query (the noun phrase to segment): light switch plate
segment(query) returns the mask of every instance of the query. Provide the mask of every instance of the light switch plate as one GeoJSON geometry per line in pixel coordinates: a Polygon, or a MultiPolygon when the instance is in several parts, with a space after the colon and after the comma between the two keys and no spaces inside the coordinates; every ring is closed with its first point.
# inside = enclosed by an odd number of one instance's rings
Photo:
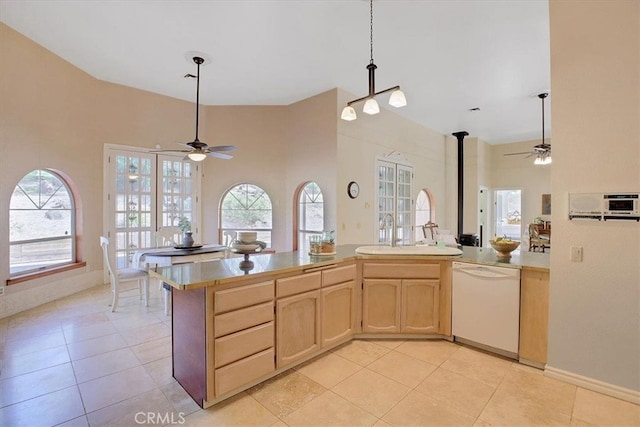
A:
{"type": "Polygon", "coordinates": [[[572,246],[570,249],[571,250],[570,257],[571,261],[576,262],[582,262],[583,260],[583,247],[572,246]]]}

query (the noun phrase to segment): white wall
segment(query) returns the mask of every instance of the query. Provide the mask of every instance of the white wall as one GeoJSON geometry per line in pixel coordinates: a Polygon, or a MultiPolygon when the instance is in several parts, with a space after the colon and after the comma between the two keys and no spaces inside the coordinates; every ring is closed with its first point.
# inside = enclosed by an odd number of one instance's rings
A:
{"type": "MultiPolygon", "coordinates": [[[[338,243],[375,243],[377,220],[375,216],[376,176],[375,162],[377,157],[383,157],[398,151],[414,166],[414,200],[421,188],[428,188],[434,197],[436,208],[436,221],[446,223],[444,207],[448,196],[446,192],[445,139],[443,135],[408,120],[383,107],[380,113],[372,116],[359,112],[357,120],[349,122],[338,119],[338,143],[337,216],[338,220],[337,239],[338,243]],[[360,186],[360,197],[351,200],[345,192],[349,181],[357,181],[360,186]]],[[[348,101],[358,97],[338,90],[338,113],[348,101]]]]}
{"type": "Polygon", "coordinates": [[[553,147],[553,163],[551,174],[553,189],[552,200],[553,245],[551,256],[550,320],[548,365],[549,369],[592,379],[635,391],[640,391],[640,224],[636,222],[610,221],[569,221],[567,217],[567,199],[570,192],[640,191],[640,1],[602,0],[580,1],[552,0],[550,4],[553,147]],[[571,246],[583,246],[584,262],[571,262],[569,256],[571,246]]]}

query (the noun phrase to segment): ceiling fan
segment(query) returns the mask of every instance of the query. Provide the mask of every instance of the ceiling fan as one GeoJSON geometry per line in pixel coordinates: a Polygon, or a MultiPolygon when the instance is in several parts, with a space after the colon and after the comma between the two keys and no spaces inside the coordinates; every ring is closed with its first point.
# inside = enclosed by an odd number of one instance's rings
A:
{"type": "Polygon", "coordinates": [[[165,150],[156,150],[152,152],[176,152],[187,153],[184,160],[200,161],[204,160],[207,156],[223,159],[231,159],[233,156],[224,152],[237,150],[235,146],[231,145],[210,146],[198,139],[199,111],[199,99],[200,67],[205,61],[204,57],[193,55],[192,60],[197,66],[197,75],[185,74],[184,78],[196,78],[197,82],[196,101],[195,137],[193,141],[185,143],[177,143],[185,147],[185,149],[165,150]]]}
{"type": "Polygon", "coordinates": [[[536,156],[534,164],[547,164],[551,163],[551,145],[546,143],[545,144],[544,131],[544,99],[548,97],[548,93],[542,93],[538,95],[542,102],[542,142],[534,146],[532,151],[513,153],[507,153],[503,156],[522,155],[527,154],[526,158],[527,157],[536,156]]]}

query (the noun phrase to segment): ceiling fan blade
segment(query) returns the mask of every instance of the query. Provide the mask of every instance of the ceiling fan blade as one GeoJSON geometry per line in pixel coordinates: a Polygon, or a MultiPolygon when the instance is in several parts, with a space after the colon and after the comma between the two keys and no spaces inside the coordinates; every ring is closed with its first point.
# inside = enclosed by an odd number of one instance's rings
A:
{"type": "Polygon", "coordinates": [[[155,153],[167,152],[186,153],[193,151],[191,150],[182,150],[176,149],[174,150],[169,149],[165,150],[153,150],[148,152],[155,153]]]}
{"type": "Polygon", "coordinates": [[[509,153],[504,154],[504,156],[521,155],[527,154],[531,154],[532,153],[528,151],[528,152],[509,153]]]}
{"type": "Polygon", "coordinates": [[[222,159],[229,159],[233,158],[233,156],[228,154],[218,152],[212,151],[214,152],[207,152],[207,154],[208,156],[222,159]]]}
{"type": "Polygon", "coordinates": [[[232,145],[221,145],[219,146],[208,147],[210,152],[231,151],[235,151],[236,149],[236,147],[232,145]]]}

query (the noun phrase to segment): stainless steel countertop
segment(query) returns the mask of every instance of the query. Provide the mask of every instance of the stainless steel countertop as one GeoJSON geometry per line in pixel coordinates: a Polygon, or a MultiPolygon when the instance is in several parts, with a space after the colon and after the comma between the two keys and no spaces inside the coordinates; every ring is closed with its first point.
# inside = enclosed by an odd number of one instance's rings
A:
{"type": "Polygon", "coordinates": [[[268,277],[270,275],[317,268],[355,259],[421,259],[457,261],[505,267],[549,271],[549,254],[517,250],[513,252],[511,259],[501,259],[496,256],[496,251],[491,248],[462,247],[463,254],[456,256],[427,256],[423,255],[403,256],[360,255],[355,253],[356,248],[363,245],[348,244],[336,246],[336,254],[331,256],[313,256],[299,251],[264,254],[251,254],[248,259],[253,262],[253,268],[249,270],[241,269],[242,256],[195,263],[181,264],[165,267],[159,267],[150,271],[151,276],[157,278],[178,289],[191,289],[244,280],[250,278],[268,277]]]}

